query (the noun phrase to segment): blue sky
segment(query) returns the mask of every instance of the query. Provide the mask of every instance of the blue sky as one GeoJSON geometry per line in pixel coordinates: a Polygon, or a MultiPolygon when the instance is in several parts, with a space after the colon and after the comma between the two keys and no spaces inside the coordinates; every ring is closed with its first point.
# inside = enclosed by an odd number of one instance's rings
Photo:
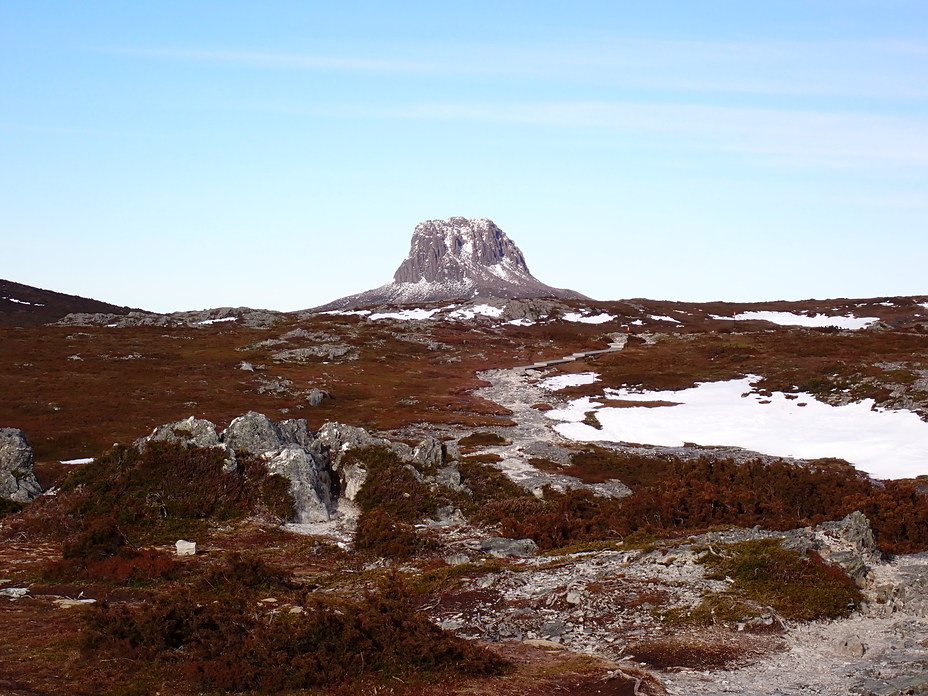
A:
{"type": "Polygon", "coordinates": [[[577,2],[233,2],[8,2],[0,2],[0,278],[158,311],[241,305],[287,310],[309,307],[387,282],[405,254],[416,222],[455,215],[492,218],[521,247],[534,274],[548,284],[575,289],[598,299],[757,300],[928,294],[928,3],[921,0],[577,2]]]}

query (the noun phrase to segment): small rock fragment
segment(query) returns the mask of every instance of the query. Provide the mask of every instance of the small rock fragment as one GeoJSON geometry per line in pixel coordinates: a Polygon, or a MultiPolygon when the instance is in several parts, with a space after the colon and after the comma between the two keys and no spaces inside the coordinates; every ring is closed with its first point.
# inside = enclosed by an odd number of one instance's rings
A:
{"type": "Polygon", "coordinates": [[[177,556],[189,556],[196,555],[197,551],[197,546],[196,542],[191,542],[184,540],[178,540],[175,544],[177,556]]]}

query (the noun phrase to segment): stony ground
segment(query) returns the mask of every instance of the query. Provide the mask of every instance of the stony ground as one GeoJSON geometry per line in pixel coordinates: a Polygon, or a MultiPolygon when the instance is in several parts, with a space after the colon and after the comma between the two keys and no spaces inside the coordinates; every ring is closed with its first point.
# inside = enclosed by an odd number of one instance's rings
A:
{"type": "MultiPolygon", "coordinates": [[[[441,598],[429,611],[442,626],[471,637],[498,641],[542,640],[579,652],[622,661],[639,641],[677,633],[661,623],[658,610],[697,605],[703,591],[723,589],[724,581],[706,580],[693,549],[726,538],[718,534],[693,539],[685,544],[651,550],[604,550],[567,556],[530,558],[507,572],[479,577],[458,592],[441,598]]],[[[862,610],[845,620],[795,625],[770,617],[777,630],[743,630],[734,634],[722,631],[710,638],[744,652],[744,664],[736,669],[709,671],[683,669],[660,675],[671,694],[870,694],[882,696],[928,691],[928,554],[897,557],[884,563],[869,555],[870,571],[863,583],[867,600],[862,610]]],[[[554,433],[538,404],[557,402],[557,395],[537,386],[543,374],[533,370],[488,370],[479,376],[491,384],[477,393],[511,411],[515,426],[498,429],[510,442],[485,449],[501,458],[496,465],[524,486],[535,490],[544,485],[601,487],[601,494],[622,495],[621,483],[585,484],[571,477],[541,473],[527,461],[534,456],[566,462],[572,445],[554,433]]],[[[731,536],[740,540],[773,534],[749,529],[731,536]]]]}

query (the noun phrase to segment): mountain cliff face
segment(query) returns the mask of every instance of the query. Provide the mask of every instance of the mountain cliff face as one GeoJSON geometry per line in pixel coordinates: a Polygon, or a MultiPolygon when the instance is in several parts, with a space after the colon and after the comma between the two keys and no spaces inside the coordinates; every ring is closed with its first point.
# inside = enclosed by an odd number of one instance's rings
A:
{"type": "Polygon", "coordinates": [[[453,217],[447,220],[429,220],[417,224],[412,237],[409,254],[396,271],[392,282],[378,288],[337,300],[319,309],[348,309],[367,305],[420,303],[478,298],[526,298],[549,297],[565,299],[586,299],[583,295],[571,290],[554,288],[541,282],[530,273],[522,253],[513,241],[493,222],[485,218],[471,219],[453,217]]]}

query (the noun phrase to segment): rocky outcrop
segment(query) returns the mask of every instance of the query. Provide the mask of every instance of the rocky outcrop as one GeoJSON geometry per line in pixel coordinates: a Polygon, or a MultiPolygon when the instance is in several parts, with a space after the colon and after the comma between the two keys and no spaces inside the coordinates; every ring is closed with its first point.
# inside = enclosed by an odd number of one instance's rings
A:
{"type": "Polygon", "coordinates": [[[59,320],[56,324],[66,326],[107,326],[114,327],[149,326],[172,327],[177,326],[206,327],[228,323],[234,325],[252,328],[266,328],[274,325],[284,318],[284,313],[261,309],[221,307],[212,309],[178,312],[168,314],[140,311],[128,311],[124,314],[76,312],[68,314],[59,320]]]}
{"type": "Polygon", "coordinates": [[[33,473],[34,459],[33,451],[22,431],[14,428],[0,428],[0,498],[6,499],[21,503],[28,502],[41,493],[42,489],[33,473]]]}
{"type": "Polygon", "coordinates": [[[530,273],[523,254],[512,240],[490,220],[485,218],[471,219],[453,217],[446,220],[428,220],[417,225],[412,237],[409,254],[396,271],[392,282],[373,290],[343,298],[318,308],[319,311],[346,309],[371,305],[421,303],[478,298],[535,298],[588,299],[575,291],[551,287],[541,282],[530,273]]]}
{"type": "Polygon", "coordinates": [[[290,480],[290,490],[294,503],[296,514],[294,521],[302,524],[328,521],[331,517],[334,506],[332,495],[332,481],[327,462],[323,456],[313,453],[306,448],[298,445],[288,445],[277,452],[264,455],[267,468],[270,473],[282,475],[290,480]]]}
{"type": "Polygon", "coordinates": [[[224,431],[222,437],[223,443],[234,451],[242,451],[250,453],[263,453],[268,451],[280,449],[286,442],[279,426],[273,423],[266,415],[249,410],[245,415],[235,418],[224,431]]]}
{"type": "Polygon", "coordinates": [[[191,416],[183,420],[157,426],[150,435],[141,438],[134,443],[143,452],[149,442],[178,442],[189,447],[222,447],[216,426],[211,421],[191,416]]]}

